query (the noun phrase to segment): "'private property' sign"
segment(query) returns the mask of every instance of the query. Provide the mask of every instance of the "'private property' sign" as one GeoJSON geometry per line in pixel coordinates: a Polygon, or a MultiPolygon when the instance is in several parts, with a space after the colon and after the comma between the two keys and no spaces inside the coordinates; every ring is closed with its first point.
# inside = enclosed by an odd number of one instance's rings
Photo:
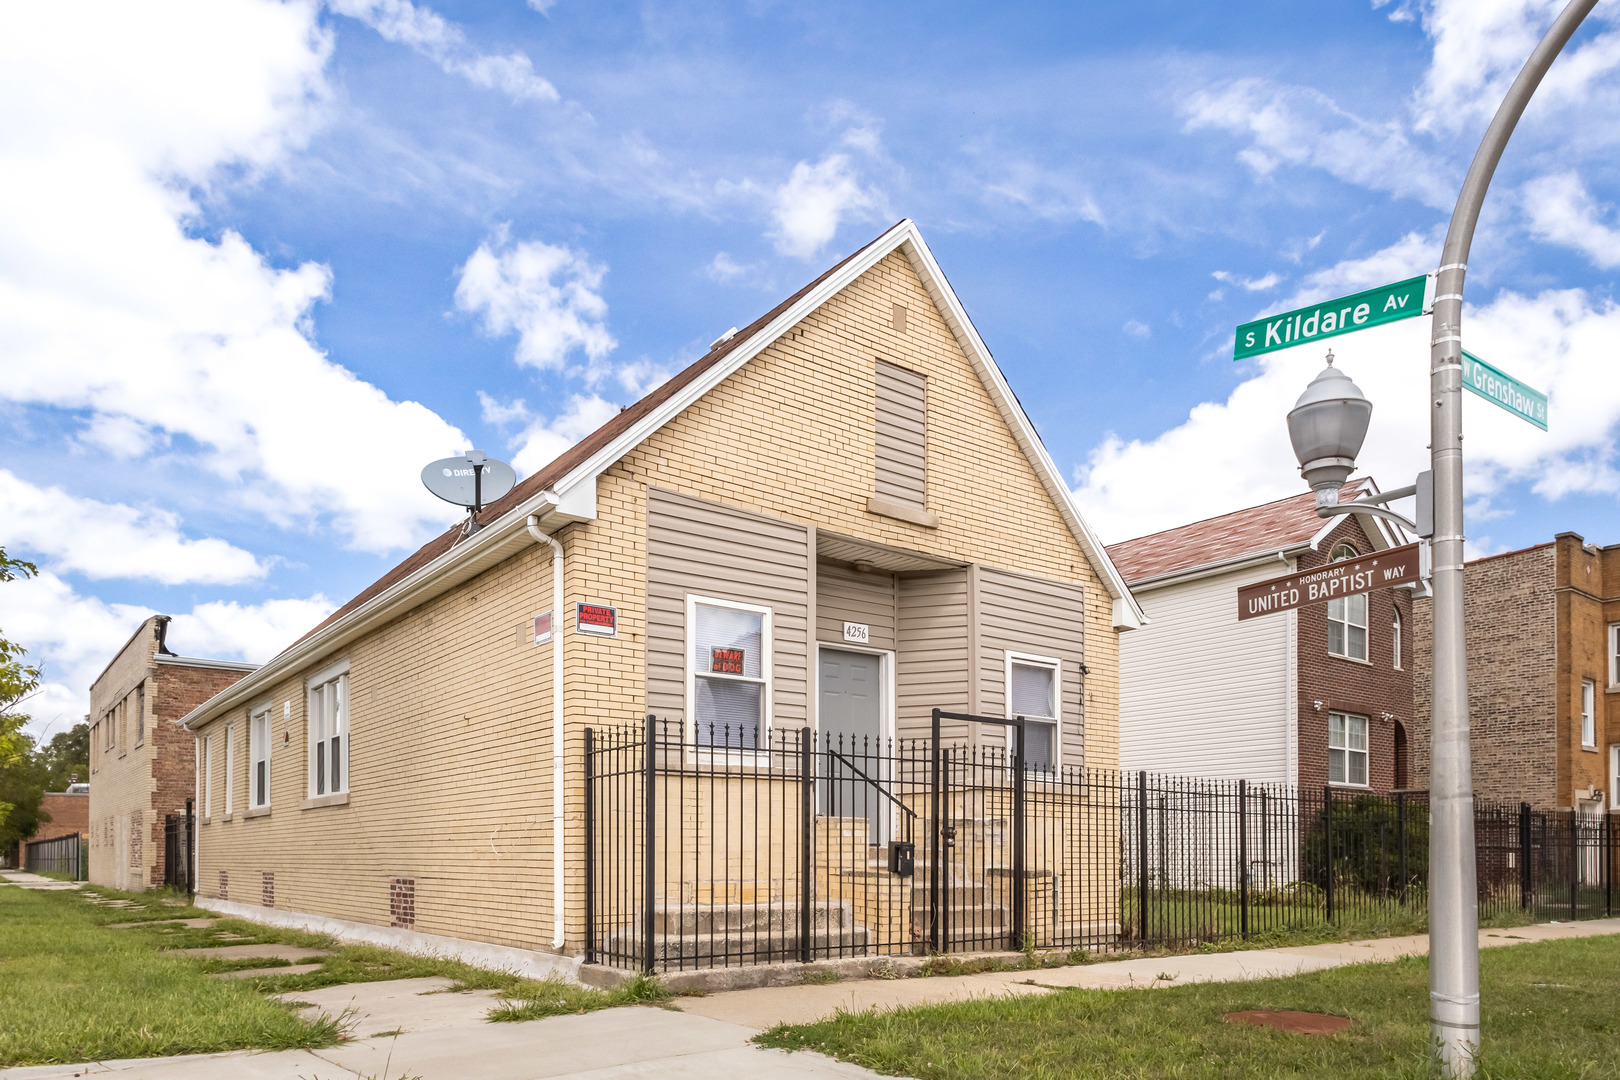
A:
{"type": "Polygon", "coordinates": [[[1234,360],[1240,360],[1265,353],[1424,314],[1430,278],[1425,275],[1315,305],[1261,319],[1238,326],[1235,335],[1234,360]]]}
{"type": "Polygon", "coordinates": [[[1243,587],[1238,590],[1239,620],[1295,609],[1373,590],[1419,583],[1419,545],[1415,543],[1338,562],[1243,587]]]}

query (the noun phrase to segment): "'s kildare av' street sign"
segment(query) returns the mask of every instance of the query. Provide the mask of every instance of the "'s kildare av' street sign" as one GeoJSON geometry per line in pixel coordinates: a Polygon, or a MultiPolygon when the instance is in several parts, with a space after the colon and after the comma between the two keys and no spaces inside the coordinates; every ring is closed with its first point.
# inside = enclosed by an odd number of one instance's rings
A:
{"type": "Polygon", "coordinates": [[[1238,620],[1295,609],[1377,589],[1391,588],[1419,582],[1419,544],[1413,543],[1353,559],[1336,562],[1242,587],[1238,591],[1238,620]]]}
{"type": "Polygon", "coordinates": [[[1467,389],[1544,430],[1548,430],[1548,399],[1546,395],[1522,383],[1465,350],[1462,354],[1462,383],[1467,389]]]}
{"type": "Polygon", "coordinates": [[[1240,325],[1236,329],[1234,361],[1281,349],[1424,314],[1430,277],[1423,275],[1392,284],[1240,325]]]}

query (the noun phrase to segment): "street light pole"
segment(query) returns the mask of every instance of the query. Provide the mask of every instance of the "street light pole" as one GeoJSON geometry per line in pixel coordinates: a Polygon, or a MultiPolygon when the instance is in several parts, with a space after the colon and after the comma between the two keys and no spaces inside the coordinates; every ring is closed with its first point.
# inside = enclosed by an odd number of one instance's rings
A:
{"type": "Polygon", "coordinates": [[[1503,151],[1523,111],[1551,64],[1597,0],[1571,0],[1529,58],[1499,107],[1467,173],[1448,230],[1437,277],[1431,340],[1431,445],[1434,486],[1434,535],[1432,539],[1434,635],[1430,794],[1431,834],[1430,877],[1430,1017],[1442,1070],[1448,1076],[1473,1077],[1479,1042],[1478,909],[1463,602],[1464,529],[1461,403],[1461,312],[1466,265],[1482,201],[1503,151]]]}

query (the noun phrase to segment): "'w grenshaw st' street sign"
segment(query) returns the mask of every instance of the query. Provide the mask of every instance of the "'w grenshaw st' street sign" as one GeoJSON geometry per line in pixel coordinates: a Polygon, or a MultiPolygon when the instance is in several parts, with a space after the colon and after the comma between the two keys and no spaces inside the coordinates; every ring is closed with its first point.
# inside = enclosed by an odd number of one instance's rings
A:
{"type": "Polygon", "coordinates": [[[1423,314],[1430,278],[1424,275],[1240,325],[1235,334],[1234,361],[1293,346],[1423,314]]]}
{"type": "Polygon", "coordinates": [[[1345,560],[1242,587],[1238,590],[1239,620],[1295,609],[1373,590],[1419,583],[1419,545],[1414,543],[1349,560],[1345,560]]]}

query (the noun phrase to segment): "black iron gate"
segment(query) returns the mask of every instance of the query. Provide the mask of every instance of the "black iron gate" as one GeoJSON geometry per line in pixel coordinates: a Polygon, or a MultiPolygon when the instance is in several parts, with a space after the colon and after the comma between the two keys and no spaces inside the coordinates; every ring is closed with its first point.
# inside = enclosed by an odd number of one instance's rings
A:
{"type": "Polygon", "coordinates": [[[194,853],[195,821],[193,810],[193,800],[187,798],[184,814],[167,814],[164,823],[164,882],[166,886],[194,895],[195,891],[194,853]]]}

